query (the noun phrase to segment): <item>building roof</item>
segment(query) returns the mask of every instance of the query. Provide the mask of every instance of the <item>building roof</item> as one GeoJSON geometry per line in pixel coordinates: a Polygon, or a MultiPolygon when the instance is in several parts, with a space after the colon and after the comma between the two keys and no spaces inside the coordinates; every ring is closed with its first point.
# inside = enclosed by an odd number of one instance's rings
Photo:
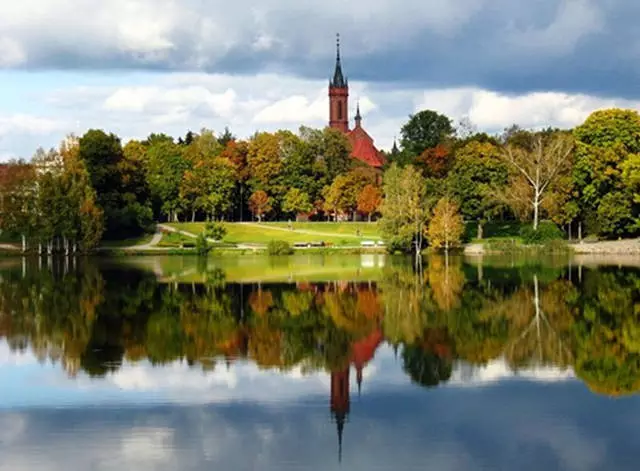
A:
{"type": "Polygon", "coordinates": [[[386,160],[383,154],[376,148],[370,135],[361,126],[357,126],[346,134],[352,148],[352,157],[372,167],[379,168],[385,164],[386,160]]]}

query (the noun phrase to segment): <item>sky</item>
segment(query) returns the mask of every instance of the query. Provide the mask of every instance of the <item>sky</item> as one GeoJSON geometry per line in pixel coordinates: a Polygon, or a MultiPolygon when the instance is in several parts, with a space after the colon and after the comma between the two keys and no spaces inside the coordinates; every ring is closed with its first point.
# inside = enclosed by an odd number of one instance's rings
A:
{"type": "Polygon", "coordinates": [[[227,126],[239,137],[282,128],[296,130],[301,125],[323,127],[328,119],[327,85],[334,66],[336,32],[341,34],[343,65],[350,84],[351,116],[359,100],[364,124],[380,148],[388,149],[409,115],[426,108],[447,114],[456,122],[465,117],[480,131],[497,132],[515,123],[525,127],[575,126],[594,110],[614,106],[640,109],[640,36],[635,25],[640,12],[640,3],[627,0],[537,0],[528,2],[508,0],[323,0],[288,1],[148,0],[23,0],[0,2],[0,161],[15,157],[29,158],[38,146],[53,147],[68,133],[80,134],[93,127],[117,133],[125,141],[161,131],[176,136],[205,127],[220,132],[227,126]]]}

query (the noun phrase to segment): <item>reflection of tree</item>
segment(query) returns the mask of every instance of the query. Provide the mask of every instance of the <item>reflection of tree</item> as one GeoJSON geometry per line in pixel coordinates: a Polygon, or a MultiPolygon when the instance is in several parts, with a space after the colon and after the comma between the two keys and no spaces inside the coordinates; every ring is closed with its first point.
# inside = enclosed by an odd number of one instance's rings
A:
{"type": "Polygon", "coordinates": [[[575,300],[575,289],[571,284],[558,281],[551,284],[550,288],[541,292],[540,284],[536,275],[533,275],[533,290],[524,287],[502,306],[506,315],[511,321],[512,334],[505,350],[505,355],[510,363],[518,368],[530,365],[552,365],[564,367],[570,364],[573,355],[566,340],[567,334],[566,329],[570,328],[573,321],[573,310],[570,302],[575,300]]]}
{"type": "Polygon", "coordinates": [[[574,328],[575,334],[576,354],[575,369],[577,374],[596,392],[615,395],[631,393],[640,390],[640,353],[638,355],[637,332],[640,321],[638,310],[640,302],[640,277],[637,271],[591,270],[586,273],[582,300],[583,311],[574,328]]]}
{"type": "Polygon", "coordinates": [[[427,272],[428,283],[431,288],[434,301],[438,308],[443,311],[450,311],[460,306],[460,297],[462,293],[465,282],[465,276],[461,269],[461,258],[455,257],[431,256],[428,261],[427,272]]]}
{"type": "Polygon", "coordinates": [[[366,363],[382,338],[401,349],[404,368],[417,383],[431,385],[447,380],[456,359],[479,365],[503,356],[513,368],[547,365],[572,368],[595,391],[610,394],[624,394],[640,390],[640,275],[634,270],[586,270],[583,277],[564,279],[558,266],[550,270],[525,265],[512,268],[482,267],[482,281],[452,256],[449,264],[441,258],[430,259],[423,273],[404,263],[388,263],[379,283],[330,283],[238,285],[224,283],[224,274],[214,270],[207,284],[159,284],[153,274],[96,265],[87,262],[72,264],[55,261],[27,262],[24,270],[5,270],[0,277],[0,334],[13,349],[30,349],[40,361],[60,362],[71,376],[82,370],[96,376],[119,368],[123,360],[164,363],[181,360],[209,371],[218,362],[248,357],[263,368],[341,371],[354,362],[366,363]]]}
{"type": "Polygon", "coordinates": [[[436,343],[423,345],[413,345],[405,346],[402,353],[403,367],[404,371],[410,376],[413,381],[420,385],[430,387],[435,386],[442,382],[446,382],[451,376],[452,370],[452,356],[449,350],[448,341],[442,332],[435,332],[433,336],[436,343]]]}

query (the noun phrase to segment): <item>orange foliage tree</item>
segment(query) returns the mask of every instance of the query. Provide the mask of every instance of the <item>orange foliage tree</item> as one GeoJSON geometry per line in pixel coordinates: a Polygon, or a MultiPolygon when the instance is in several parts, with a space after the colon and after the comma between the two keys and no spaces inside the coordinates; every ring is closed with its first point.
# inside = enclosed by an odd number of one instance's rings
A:
{"type": "Polygon", "coordinates": [[[358,196],[357,207],[358,211],[367,215],[369,223],[371,220],[371,215],[377,212],[382,201],[382,196],[380,190],[376,187],[368,183],[362,190],[358,196]]]}
{"type": "Polygon", "coordinates": [[[268,213],[272,210],[272,207],[270,199],[266,192],[259,190],[254,192],[249,199],[249,208],[256,218],[257,217],[259,222],[261,222],[264,215],[268,213]]]}

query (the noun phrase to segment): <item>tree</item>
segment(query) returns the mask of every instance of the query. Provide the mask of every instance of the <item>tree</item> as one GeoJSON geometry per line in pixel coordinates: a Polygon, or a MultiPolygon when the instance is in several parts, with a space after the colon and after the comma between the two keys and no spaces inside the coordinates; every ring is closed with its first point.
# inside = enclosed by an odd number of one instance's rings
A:
{"type": "Polygon", "coordinates": [[[496,193],[503,191],[508,182],[508,167],[501,159],[501,152],[499,147],[480,135],[466,143],[456,150],[455,163],[447,178],[446,185],[450,195],[459,205],[461,213],[464,219],[478,222],[478,238],[482,239],[484,223],[503,214],[506,206],[495,197],[496,193]]]}
{"type": "Polygon", "coordinates": [[[166,139],[161,139],[153,142],[148,148],[147,181],[152,194],[161,212],[167,214],[167,221],[177,221],[182,208],[182,202],[180,198],[180,186],[185,172],[191,164],[184,157],[183,150],[184,148],[166,139]]]}
{"type": "Polygon", "coordinates": [[[426,188],[424,179],[416,168],[410,165],[401,169],[397,164],[393,164],[385,174],[383,190],[384,196],[384,201],[381,207],[381,215],[380,226],[383,237],[391,251],[399,250],[409,252],[415,247],[416,258],[418,257],[423,245],[423,239],[424,227],[428,218],[429,210],[427,202],[426,188]]]}
{"type": "Polygon", "coordinates": [[[414,115],[411,115],[409,121],[402,126],[401,131],[401,145],[404,151],[408,151],[414,158],[421,155],[425,150],[434,148],[438,145],[443,143],[454,134],[455,130],[450,119],[443,115],[431,110],[423,110],[414,115]]]}
{"type": "Polygon", "coordinates": [[[360,172],[354,170],[347,174],[340,175],[336,177],[332,184],[323,190],[323,196],[325,201],[324,208],[326,212],[334,215],[334,219],[337,220],[339,214],[344,214],[353,213],[354,218],[357,205],[357,198],[366,181],[359,177],[360,172]]]}
{"type": "Polygon", "coordinates": [[[295,213],[297,222],[299,213],[307,213],[311,211],[313,207],[309,199],[309,195],[306,193],[296,188],[292,188],[285,196],[283,204],[283,211],[290,213],[295,213]]]}
{"type": "Polygon", "coordinates": [[[534,138],[532,150],[511,144],[507,144],[503,150],[502,155],[503,159],[512,168],[514,179],[511,186],[525,184],[528,191],[526,197],[527,201],[533,209],[533,228],[537,230],[541,205],[546,193],[559,177],[571,170],[572,158],[574,147],[573,137],[564,133],[558,133],[548,138],[539,135],[534,138]]]}
{"type": "MultiPolygon", "coordinates": [[[[636,111],[616,109],[593,112],[583,124],[573,131],[577,141],[576,162],[573,173],[573,184],[578,195],[577,199],[581,220],[586,222],[588,232],[611,235],[625,233],[633,236],[639,230],[638,217],[640,210],[640,204],[634,200],[634,190],[630,184],[635,157],[640,151],[640,116],[636,111]],[[630,225],[625,222],[614,230],[609,224],[606,230],[601,227],[602,215],[615,213],[619,216],[629,213],[629,205],[631,214],[635,222],[630,225]],[[599,206],[606,201],[607,207],[601,210],[599,206]],[[611,206],[614,202],[621,205],[618,209],[611,206]],[[613,193],[618,195],[615,197],[604,197],[613,193]]],[[[625,216],[617,219],[621,222],[627,220],[625,216]]]]}
{"type": "Polygon", "coordinates": [[[453,155],[445,145],[439,144],[434,147],[424,150],[415,160],[415,165],[422,170],[425,177],[439,179],[445,178],[450,170],[453,163],[453,155]]]}
{"type": "Polygon", "coordinates": [[[249,207],[251,212],[257,217],[259,222],[261,222],[264,215],[269,213],[272,209],[271,200],[267,194],[267,193],[261,190],[257,190],[259,191],[254,192],[249,199],[249,207]]]}
{"type": "Polygon", "coordinates": [[[367,184],[361,191],[358,196],[357,205],[357,210],[366,215],[367,215],[368,221],[371,222],[371,215],[377,212],[382,202],[382,196],[380,190],[375,186],[371,184],[367,184]]]}
{"type": "Polygon", "coordinates": [[[462,217],[459,212],[458,206],[446,197],[440,200],[435,207],[433,216],[429,224],[427,232],[431,247],[444,248],[447,252],[451,247],[459,245],[464,229],[464,223],[462,217]]]}

